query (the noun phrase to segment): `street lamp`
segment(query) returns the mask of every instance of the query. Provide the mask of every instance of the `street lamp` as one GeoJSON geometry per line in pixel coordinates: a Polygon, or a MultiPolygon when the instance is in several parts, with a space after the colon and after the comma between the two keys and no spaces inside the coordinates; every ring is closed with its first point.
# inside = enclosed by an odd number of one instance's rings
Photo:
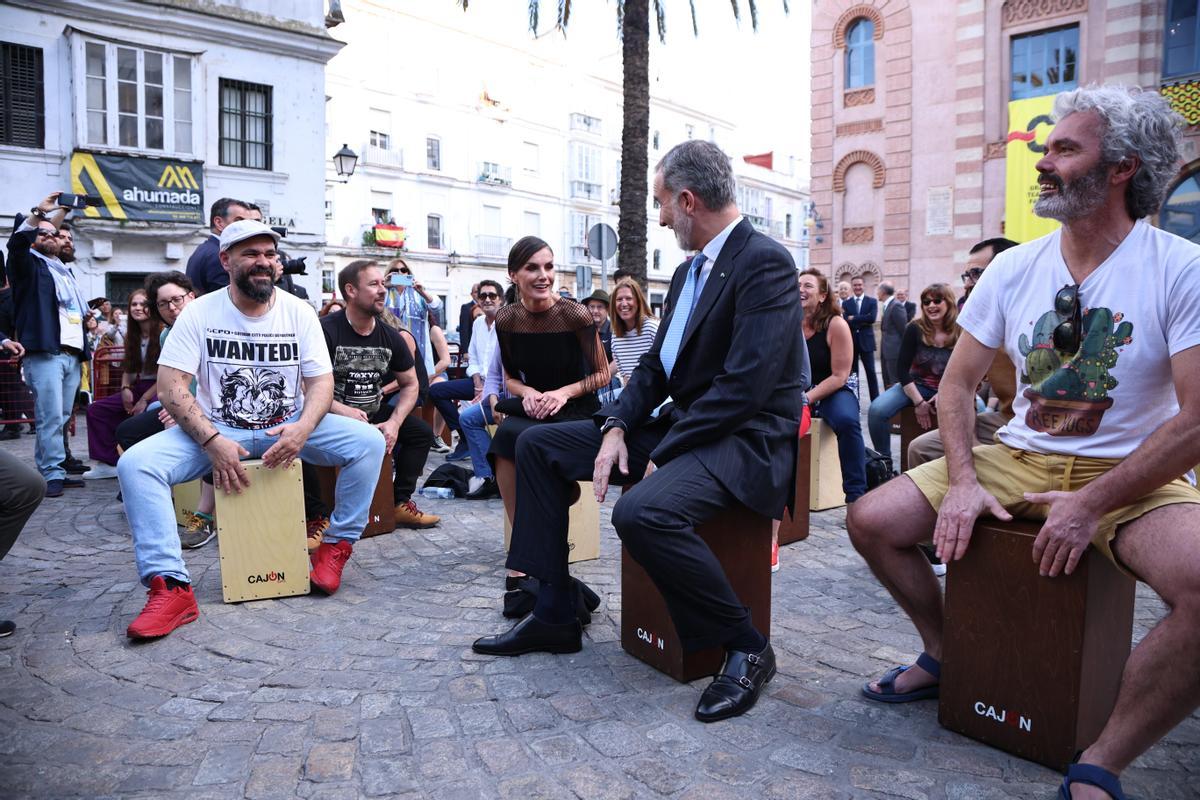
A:
{"type": "Polygon", "coordinates": [[[344,142],[342,148],[332,157],[337,175],[344,178],[343,182],[347,182],[354,172],[358,157],[344,142]]]}

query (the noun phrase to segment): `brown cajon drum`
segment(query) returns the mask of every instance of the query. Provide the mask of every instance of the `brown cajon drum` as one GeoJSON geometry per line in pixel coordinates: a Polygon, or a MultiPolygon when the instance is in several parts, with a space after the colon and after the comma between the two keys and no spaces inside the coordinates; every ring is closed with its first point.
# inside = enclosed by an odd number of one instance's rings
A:
{"type": "MultiPolygon", "coordinates": [[[[626,652],[681,682],[686,682],[714,674],[721,668],[724,658],[724,648],[718,647],[692,653],[685,653],[661,595],[645,571],[622,546],[622,576],[621,645],[626,652]]],[[[771,596],[771,520],[753,513],[741,505],[725,510],[699,527],[698,532],[717,558],[738,597],[750,609],[754,626],[766,636],[770,636],[771,596]]]]}
{"type": "Polygon", "coordinates": [[[794,514],[785,509],[779,530],[779,542],[781,546],[804,540],[809,534],[809,511],[811,484],[811,451],[812,443],[811,429],[799,441],[795,480],[794,514]]]}
{"type": "Polygon", "coordinates": [[[267,469],[259,459],[242,463],[251,485],[240,494],[216,493],[216,512],[223,593],[225,603],[308,594],[310,564],[306,542],[301,466],[297,460],[288,468],[267,469]]]}
{"type": "Polygon", "coordinates": [[[201,478],[171,487],[177,524],[181,526],[186,525],[196,510],[201,494],[201,478]]]}
{"type": "MultiPolygon", "coordinates": [[[[569,508],[568,547],[569,553],[568,562],[572,563],[599,558],[599,508],[594,495],[593,483],[580,481],[578,485],[580,496],[569,508]]],[[[504,547],[508,550],[512,532],[511,524],[505,514],[504,519],[504,547]]]]}
{"type": "MultiPolygon", "coordinates": [[[[917,420],[915,410],[911,405],[900,411],[891,421],[893,425],[899,427],[900,438],[899,471],[906,472],[908,468],[908,448],[912,440],[927,432],[917,420]]],[[[933,413],[933,429],[937,429],[938,423],[937,414],[933,413]]]]}
{"type": "MultiPolygon", "coordinates": [[[[419,408],[421,417],[432,429],[436,429],[436,420],[441,418],[431,400],[428,404],[419,408]]],[[[452,432],[447,424],[443,429],[441,437],[442,441],[447,445],[452,445],[452,432]]]]}
{"type": "MultiPolygon", "coordinates": [[[[396,528],[396,522],[393,483],[393,458],[390,452],[384,454],[378,479],[369,509],[367,524],[362,534],[362,539],[393,532],[396,528]]],[[[314,466],[320,486],[321,500],[332,513],[334,502],[337,476],[341,470],[332,467],[314,466]]]]}
{"type": "Polygon", "coordinates": [[[810,440],[810,511],[819,511],[839,507],[845,504],[845,496],[842,486],[842,477],[836,436],[831,428],[823,420],[813,419],[808,436],[810,440]]]}
{"type": "Polygon", "coordinates": [[[1112,709],[1131,642],[1135,582],[1094,549],[1089,548],[1072,575],[1042,578],[1032,560],[1032,546],[1040,525],[1024,521],[1005,523],[989,518],[977,522],[966,557],[949,565],[946,581],[944,648],[938,721],[945,727],[1005,751],[1061,771],[1098,736],[1112,709]]]}

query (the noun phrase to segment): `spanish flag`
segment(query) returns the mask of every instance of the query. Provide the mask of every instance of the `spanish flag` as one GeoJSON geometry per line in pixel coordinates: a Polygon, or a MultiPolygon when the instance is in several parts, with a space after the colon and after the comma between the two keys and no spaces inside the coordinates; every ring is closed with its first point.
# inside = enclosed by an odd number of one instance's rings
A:
{"type": "Polygon", "coordinates": [[[376,245],[380,247],[386,247],[399,249],[404,247],[406,240],[406,231],[404,227],[393,225],[375,225],[374,229],[376,245]]]}

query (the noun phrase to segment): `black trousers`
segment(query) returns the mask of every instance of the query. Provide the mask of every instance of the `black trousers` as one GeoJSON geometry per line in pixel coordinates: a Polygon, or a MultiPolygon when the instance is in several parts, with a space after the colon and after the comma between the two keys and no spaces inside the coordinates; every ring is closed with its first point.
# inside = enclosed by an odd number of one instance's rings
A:
{"type": "Polygon", "coordinates": [[[115,433],[117,444],[125,451],[129,450],[133,445],[166,429],[159,419],[159,413],[156,408],[127,418],[118,425],[115,433]]]}
{"type": "MultiPolygon", "coordinates": [[[[393,483],[394,495],[394,502],[398,505],[408,502],[416,489],[416,484],[424,468],[435,439],[431,426],[422,419],[414,409],[405,419],[398,430],[397,439],[392,451],[395,474],[393,483]]],[[[385,404],[371,419],[372,425],[388,420],[393,410],[385,404]]]]}
{"type": "Polygon", "coordinates": [[[860,360],[865,370],[870,400],[874,400],[879,395],[878,381],[875,368],[875,354],[873,350],[862,350],[855,341],[852,368],[852,374],[857,374],[860,360]]]}
{"type": "MultiPolygon", "coordinates": [[[[695,531],[697,526],[737,501],[694,455],[687,453],[663,465],[651,475],[623,492],[612,513],[613,526],[634,559],[645,569],[664,598],[685,650],[693,651],[725,643],[746,632],[752,626],[749,610],[739,601],[716,557],[695,531]]],[[[532,426],[517,439],[516,467],[517,479],[515,517],[507,567],[562,585],[568,578],[568,511],[576,481],[591,480],[601,436],[593,420],[532,426]]],[[[626,436],[629,475],[622,475],[615,466],[610,479],[614,484],[629,484],[645,473],[649,455],[668,430],[666,423],[632,431],[626,436]]]]}
{"type": "Polygon", "coordinates": [[[43,499],[46,491],[46,482],[38,472],[8,451],[0,450],[0,558],[4,558],[26,523],[43,499]]]}

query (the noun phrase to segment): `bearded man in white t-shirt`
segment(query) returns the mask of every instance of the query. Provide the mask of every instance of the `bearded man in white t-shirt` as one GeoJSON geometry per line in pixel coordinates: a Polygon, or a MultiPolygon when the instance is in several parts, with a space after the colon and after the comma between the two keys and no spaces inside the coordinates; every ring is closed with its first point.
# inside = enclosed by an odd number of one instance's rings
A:
{"type": "Polygon", "coordinates": [[[916,545],[930,536],[945,563],[964,557],[977,517],[1045,519],[1030,555],[1044,577],[1072,573],[1089,544],[1157,592],[1172,610],[1134,649],[1126,665],[1115,706],[1101,734],[1068,772],[1062,789],[1072,798],[1123,797],[1117,776],[1143,752],[1194,711],[1200,697],[1200,544],[1200,492],[1182,478],[1196,463],[1200,444],[1200,246],[1149,225],[1177,171],[1180,120],[1159,94],[1116,87],[1088,87],[1057,96],[1054,127],[1037,167],[1041,189],[1034,213],[1063,222],[1061,230],[998,255],[984,273],[958,319],[963,331],[941,382],[938,406],[946,457],[918,467],[855,502],[846,521],[852,542],[918,628],[926,650],[912,667],[897,668],[862,688],[870,699],[895,703],[937,696],[942,646],[942,599],[936,578],[916,545]],[[997,432],[997,444],[974,447],[974,389],[1002,346],[1018,369],[1015,418],[997,432]]]}
{"type": "Polygon", "coordinates": [[[316,313],[306,302],[274,287],[279,234],[260,222],[245,219],[226,226],[220,234],[220,259],[231,280],[228,286],[189,303],[175,323],[159,357],[158,396],[177,424],[135,445],[119,460],[118,469],[140,580],[149,588],[147,605],[126,631],[132,639],[160,637],[199,617],[175,524],[170,487],[212,472],[216,491],[241,492],[250,486],[241,458],[261,458],[267,468],[285,467],[298,458],[316,465],[341,467],[336,484],[334,512],[319,549],[312,554],[311,583],[329,595],[339,588],[342,570],[364,528],[386,443],[378,428],[350,418],[329,414],[334,385],[331,361],[316,313]],[[195,396],[189,387],[195,378],[195,396]]]}

